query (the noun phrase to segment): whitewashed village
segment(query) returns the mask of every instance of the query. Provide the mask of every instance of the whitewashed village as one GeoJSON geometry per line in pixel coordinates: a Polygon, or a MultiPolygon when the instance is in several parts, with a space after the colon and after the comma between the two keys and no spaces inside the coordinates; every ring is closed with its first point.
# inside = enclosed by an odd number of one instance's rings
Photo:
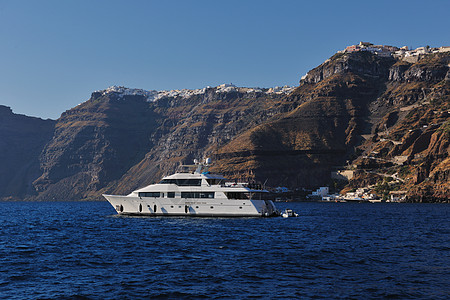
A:
{"type": "Polygon", "coordinates": [[[400,48],[394,46],[382,45],[375,45],[369,42],[361,42],[357,45],[352,45],[347,47],[343,50],[337,52],[340,53],[348,53],[362,51],[367,51],[383,57],[394,57],[401,60],[407,61],[412,63],[417,62],[420,56],[423,55],[438,53],[449,52],[450,50],[450,46],[441,47],[437,48],[432,48],[428,46],[423,47],[419,47],[415,49],[409,49],[408,45],[400,48]]]}

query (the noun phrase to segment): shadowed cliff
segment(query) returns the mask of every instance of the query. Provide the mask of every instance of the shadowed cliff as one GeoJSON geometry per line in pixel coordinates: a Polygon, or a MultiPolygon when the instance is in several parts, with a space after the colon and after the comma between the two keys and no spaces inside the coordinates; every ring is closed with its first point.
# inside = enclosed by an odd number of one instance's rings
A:
{"type": "Polygon", "coordinates": [[[32,185],[33,181],[40,176],[39,155],[44,147],[52,137],[54,128],[55,121],[51,120],[44,120],[37,118],[14,114],[10,108],[5,106],[0,106],[0,198],[15,199],[23,199],[29,195],[35,195],[37,194],[32,185]]]}

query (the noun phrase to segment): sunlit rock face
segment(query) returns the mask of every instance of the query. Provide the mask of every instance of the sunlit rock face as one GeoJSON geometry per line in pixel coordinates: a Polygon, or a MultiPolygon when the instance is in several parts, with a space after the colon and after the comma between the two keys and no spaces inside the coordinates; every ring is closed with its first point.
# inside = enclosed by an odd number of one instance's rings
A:
{"type": "Polygon", "coordinates": [[[309,188],[333,184],[329,174],[338,167],[351,166],[355,174],[347,188],[376,184],[384,180],[383,174],[397,174],[401,180],[395,188],[408,190],[410,201],[442,201],[449,197],[449,79],[449,55],[445,53],[425,55],[413,62],[378,56],[368,52],[338,53],[303,77],[298,87],[246,88],[229,84],[193,90],[151,91],[114,86],[107,89],[93,92],[89,100],[65,112],[54,122],[14,115],[8,108],[0,107],[0,121],[8,125],[0,128],[0,145],[7,170],[2,173],[0,196],[44,200],[67,200],[100,199],[102,193],[127,194],[139,187],[158,181],[163,176],[174,172],[180,163],[191,164],[194,159],[210,157],[215,161],[211,171],[223,173],[233,181],[254,181],[274,187],[309,188]],[[5,145],[23,145],[24,153],[15,155],[5,145]],[[9,180],[7,174],[14,174],[14,180],[9,180]]]}

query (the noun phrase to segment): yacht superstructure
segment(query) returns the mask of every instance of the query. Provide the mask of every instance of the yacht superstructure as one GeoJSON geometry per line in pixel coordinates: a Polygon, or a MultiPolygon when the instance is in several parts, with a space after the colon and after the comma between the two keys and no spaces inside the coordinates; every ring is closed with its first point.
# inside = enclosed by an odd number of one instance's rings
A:
{"type": "Polygon", "coordinates": [[[268,199],[269,193],[258,186],[242,183],[228,182],[222,175],[212,174],[208,171],[211,160],[206,158],[203,163],[195,160],[195,165],[182,166],[178,172],[172,175],[164,177],[159,183],[150,185],[132,192],[127,196],[109,195],[103,195],[116,210],[118,214],[133,215],[166,216],[196,216],[245,217],[262,217],[279,215],[274,203],[268,199]]]}

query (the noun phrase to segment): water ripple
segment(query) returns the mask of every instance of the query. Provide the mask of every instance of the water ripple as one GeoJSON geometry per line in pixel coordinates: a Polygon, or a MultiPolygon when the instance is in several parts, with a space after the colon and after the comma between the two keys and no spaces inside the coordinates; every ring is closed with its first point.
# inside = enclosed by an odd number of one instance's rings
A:
{"type": "Polygon", "coordinates": [[[450,292],[450,241],[449,206],[420,204],[388,205],[305,203],[289,203],[289,207],[300,213],[300,218],[243,219],[210,218],[162,218],[118,217],[106,202],[69,203],[57,202],[25,203],[4,203],[0,216],[2,232],[0,239],[0,297],[10,299],[124,299],[147,298],[175,299],[224,298],[260,298],[264,299],[289,298],[377,299],[382,298],[419,299],[447,299],[450,292]]]}

